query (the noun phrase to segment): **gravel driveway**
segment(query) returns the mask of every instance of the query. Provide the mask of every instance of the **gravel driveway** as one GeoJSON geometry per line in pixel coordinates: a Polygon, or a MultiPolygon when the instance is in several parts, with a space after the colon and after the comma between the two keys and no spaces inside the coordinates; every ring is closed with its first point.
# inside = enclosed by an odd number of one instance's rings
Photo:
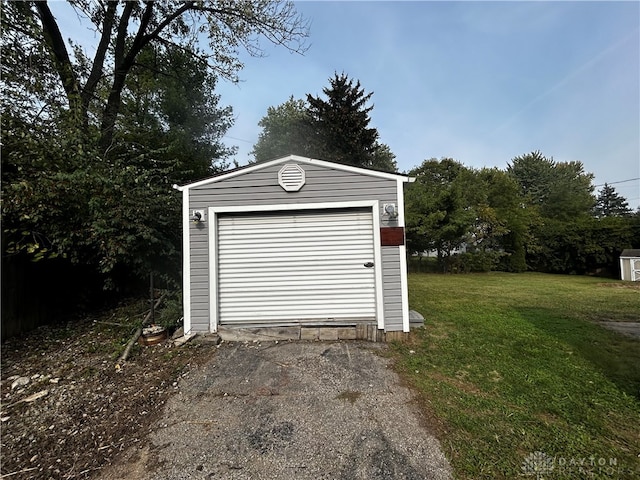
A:
{"type": "Polygon", "coordinates": [[[450,468],[436,440],[422,424],[412,402],[412,392],[401,384],[398,376],[389,367],[389,360],[376,353],[387,347],[379,344],[354,342],[319,343],[303,342],[223,343],[209,363],[191,371],[177,386],[179,392],[168,401],[163,417],[155,424],[148,444],[127,452],[128,461],[103,472],[102,479],[219,479],[451,479],[450,468]]]}

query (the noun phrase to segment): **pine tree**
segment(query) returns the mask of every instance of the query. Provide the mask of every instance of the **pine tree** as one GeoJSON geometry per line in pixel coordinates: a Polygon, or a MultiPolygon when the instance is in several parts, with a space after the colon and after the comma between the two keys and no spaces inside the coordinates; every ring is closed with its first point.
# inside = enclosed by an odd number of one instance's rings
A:
{"type": "Polygon", "coordinates": [[[597,198],[594,212],[595,216],[599,218],[606,217],[618,217],[629,216],[632,212],[628,205],[627,201],[615,191],[615,188],[605,183],[597,198]]]}
{"type": "Polygon", "coordinates": [[[344,74],[336,75],[329,79],[331,87],[322,89],[327,100],[307,94],[310,115],[320,141],[322,158],[330,161],[364,167],[369,167],[373,166],[377,151],[380,147],[377,141],[379,136],[378,131],[374,128],[369,128],[370,119],[369,114],[374,106],[366,106],[374,93],[365,93],[359,81],[354,82],[344,74]]]}
{"type": "Polygon", "coordinates": [[[327,99],[307,95],[307,101],[292,98],[277,107],[269,107],[266,116],[258,123],[262,130],[252,153],[257,162],[268,160],[289,154],[294,154],[389,172],[397,172],[397,166],[394,155],[388,145],[379,142],[377,129],[369,127],[370,119],[369,114],[374,106],[367,106],[373,93],[366,94],[357,80],[355,83],[344,74],[329,79],[330,87],[322,89],[327,99]]]}

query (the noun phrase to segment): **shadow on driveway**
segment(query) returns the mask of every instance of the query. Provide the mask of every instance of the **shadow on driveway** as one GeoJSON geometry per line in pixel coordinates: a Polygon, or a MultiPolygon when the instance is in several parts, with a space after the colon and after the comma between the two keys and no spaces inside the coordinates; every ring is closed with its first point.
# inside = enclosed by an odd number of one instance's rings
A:
{"type": "Polygon", "coordinates": [[[398,376],[389,368],[389,361],[375,352],[387,348],[379,344],[352,342],[323,343],[282,342],[278,343],[223,343],[209,363],[191,371],[178,385],[179,390],[168,403],[163,416],[154,427],[149,444],[127,454],[128,462],[103,473],[107,479],[264,479],[451,479],[450,468],[436,440],[421,423],[412,403],[412,392],[400,384],[398,376]]]}

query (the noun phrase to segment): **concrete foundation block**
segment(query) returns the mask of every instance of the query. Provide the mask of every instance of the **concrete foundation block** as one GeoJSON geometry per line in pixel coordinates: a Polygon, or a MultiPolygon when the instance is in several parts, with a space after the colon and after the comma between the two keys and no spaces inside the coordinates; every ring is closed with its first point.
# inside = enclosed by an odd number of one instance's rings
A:
{"type": "Polygon", "coordinates": [[[300,330],[300,339],[310,341],[319,340],[319,328],[307,327],[302,327],[300,330]]]}

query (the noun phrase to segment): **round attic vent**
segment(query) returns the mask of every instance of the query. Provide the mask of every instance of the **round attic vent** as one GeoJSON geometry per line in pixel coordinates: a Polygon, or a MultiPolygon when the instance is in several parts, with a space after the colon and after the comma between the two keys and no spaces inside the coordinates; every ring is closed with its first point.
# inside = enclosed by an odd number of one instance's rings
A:
{"type": "Polygon", "coordinates": [[[305,172],[298,164],[286,164],[278,171],[278,180],[279,184],[285,191],[292,192],[299,191],[305,183],[305,172]]]}

